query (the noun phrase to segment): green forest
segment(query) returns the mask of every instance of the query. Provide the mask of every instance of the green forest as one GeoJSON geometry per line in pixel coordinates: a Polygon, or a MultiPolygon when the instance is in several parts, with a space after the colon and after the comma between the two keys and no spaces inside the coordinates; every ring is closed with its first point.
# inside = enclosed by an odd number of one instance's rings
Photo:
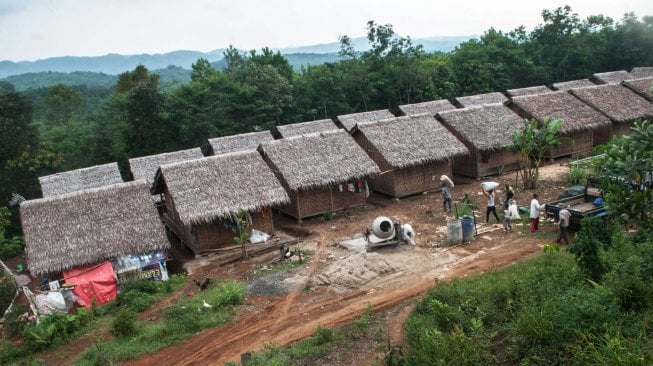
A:
{"type": "Polygon", "coordinates": [[[341,36],[338,61],[295,70],[284,56],[267,48],[242,54],[232,46],[224,52],[224,68],[219,68],[202,58],[193,63],[190,82],[162,83],[161,77],[142,66],[120,74],[114,83],[94,86],[57,84],[46,88],[33,88],[21,91],[9,82],[0,82],[0,199],[4,207],[15,192],[29,199],[41,196],[37,176],[110,162],[117,161],[126,180],[128,158],[200,146],[206,148],[208,138],[267,129],[276,125],[333,117],[342,114],[387,108],[395,112],[400,105],[584,78],[594,73],[653,65],[653,17],[627,14],[619,21],[597,14],[583,20],[568,7],[542,11],[543,22],[529,33],[523,26],[507,32],[489,28],[480,38],[462,43],[452,51],[428,53],[408,37],[399,37],[391,25],[383,25],[370,21],[367,26],[370,51],[356,51],[349,36],[341,36]]]}

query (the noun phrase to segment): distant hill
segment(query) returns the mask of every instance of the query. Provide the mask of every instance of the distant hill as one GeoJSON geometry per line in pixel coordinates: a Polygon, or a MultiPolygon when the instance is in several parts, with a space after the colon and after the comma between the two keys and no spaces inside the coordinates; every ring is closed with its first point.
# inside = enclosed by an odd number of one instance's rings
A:
{"type": "MultiPolygon", "coordinates": [[[[32,61],[0,61],[0,78],[27,73],[52,72],[58,72],[69,73],[79,71],[88,71],[116,75],[132,69],[141,64],[151,70],[164,69],[171,65],[187,69],[199,58],[204,58],[213,63],[222,59],[225,49],[217,49],[209,52],[204,52],[183,50],[160,54],[150,54],[130,55],[108,54],[103,56],[87,57],[64,56],[32,61]]],[[[340,45],[338,41],[333,43],[276,49],[289,58],[294,58],[297,62],[290,62],[296,67],[309,64],[315,65],[325,62],[337,61],[336,56],[340,45]]],[[[436,37],[413,39],[414,44],[423,44],[425,51],[451,51],[458,44],[476,36],[456,36],[454,37],[436,37]]],[[[362,52],[370,48],[365,36],[352,39],[355,49],[362,52]]]]}
{"type": "MultiPolygon", "coordinates": [[[[189,51],[177,51],[161,54],[121,55],[115,54],[93,57],[83,57],[65,56],[33,61],[14,62],[10,61],[0,61],[0,79],[11,83],[19,90],[51,86],[60,83],[67,85],[84,85],[102,87],[110,87],[116,82],[116,75],[132,69],[141,64],[161,76],[161,84],[166,88],[190,81],[190,71],[192,64],[200,58],[205,58],[215,67],[219,69],[226,66],[223,56],[225,49],[217,49],[209,52],[189,51]]],[[[302,67],[338,61],[339,42],[332,43],[276,49],[284,55],[296,71],[302,67]]],[[[414,39],[413,43],[422,45],[427,52],[441,51],[446,52],[453,50],[458,44],[476,36],[459,36],[455,37],[437,37],[414,39]]],[[[367,51],[370,47],[365,37],[351,39],[356,51],[367,51]]]]}

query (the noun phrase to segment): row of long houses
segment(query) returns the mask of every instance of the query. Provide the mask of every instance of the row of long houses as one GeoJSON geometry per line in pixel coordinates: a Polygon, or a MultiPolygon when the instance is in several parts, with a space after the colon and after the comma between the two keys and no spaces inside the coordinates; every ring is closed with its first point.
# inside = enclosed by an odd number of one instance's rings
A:
{"type": "Polygon", "coordinates": [[[236,234],[236,217],[246,216],[251,228],[274,233],[273,209],[300,220],[308,217],[364,205],[371,189],[394,198],[437,189],[442,174],[477,178],[501,173],[519,167],[519,156],[510,149],[513,132],[523,128],[522,118],[565,120],[559,133],[567,142],[549,152],[549,157],[582,154],[613,136],[625,134],[635,119],[653,117],[653,101],[650,90],[653,79],[653,67],[609,73],[594,74],[591,78],[541,86],[477,95],[399,106],[399,117],[386,110],[341,115],[334,121],[328,119],[278,126],[275,131],[256,132],[210,139],[206,157],[199,148],[138,158],[129,161],[133,182],[123,182],[115,163],[56,174],[40,178],[44,198],[21,203],[21,212],[29,269],[35,275],[59,271],[108,259],[127,252],[137,253],[170,247],[164,233],[173,234],[196,253],[231,245],[236,234]]]}

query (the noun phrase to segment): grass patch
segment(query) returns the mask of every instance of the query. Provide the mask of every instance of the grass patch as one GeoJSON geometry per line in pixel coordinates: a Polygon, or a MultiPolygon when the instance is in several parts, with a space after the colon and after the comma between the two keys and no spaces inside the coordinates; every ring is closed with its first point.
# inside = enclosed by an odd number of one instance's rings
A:
{"type": "Polygon", "coordinates": [[[287,365],[301,365],[324,364],[328,356],[335,352],[342,352],[342,350],[352,350],[352,343],[364,337],[373,337],[380,341],[382,337],[382,329],[376,327],[378,319],[374,315],[371,305],[361,316],[345,326],[333,329],[318,326],[315,333],[310,337],[285,347],[279,347],[270,343],[265,345],[263,351],[253,355],[247,363],[248,366],[287,365]]]}
{"type": "Polygon", "coordinates": [[[458,364],[462,365],[537,364],[555,365],[560,364],[650,364],[653,360],[650,350],[653,341],[650,337],[652,330],[648,320],[653,312],[650,308],[639,314],[621,310],[617,289],[587,281],[572,255],[564,251],[548,251],[538,257],[507,268],[437,286],[416,307],[405,324],[407,349],[401,360],[406,364],[458,364]]]}
{"type": "Polygon", "coordinates": [[[180,297],[176,303],[167,310],[162,321],[154,324],[147,322],[136,322],[133,330],[127,334],[116,337],[98,347],[93,347],[86,351],[77,361],[76,365],[95,365],[100,361],[105,359],[111,362],[118,362],[139,357],[184,340],[202,330],[224,324],[230,321],[236,313],[236,305],[242,304],[243,299],[244,284],[228,280],[230,281],[217,281],[209,286],[207,290],[203,291],[192,297],[180,297]]]}

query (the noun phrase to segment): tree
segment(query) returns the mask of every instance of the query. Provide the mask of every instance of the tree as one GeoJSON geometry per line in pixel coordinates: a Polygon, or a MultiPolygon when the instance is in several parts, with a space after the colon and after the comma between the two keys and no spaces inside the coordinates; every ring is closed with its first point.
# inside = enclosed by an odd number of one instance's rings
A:
{"type": "Polygon", "coordinates": [[[601,178],[601,187],[608,211],[612,217],[616,217],[622,222],[630,225],[634,225],[646,232],[653,232],[653,124],[649,121],[637,121],[632,129],[632,134],[612,142],[608,147],[604,155],[596,165],[599,169],[598,173],[601,178]]]}
{"type": "Polygon", "coordinates": [[[83,98],[82,93],[60,83],[48,89],[48,93],[44,99],[45,103],[47,123],[54,125],[65,125],[69,123],[75,114],[79,113],[83,106],[83,98]]]}
{"type": "Polygon", "coordinates": [[[524,119],[524,129],[513,132],[513,149],[519,152],[521,156],[520,171],[524,189],[536,189],[539,176],[539,167],[544,159],[544,155],[546,151],[560,144],[557,134],[563,121],[559,119],[551,121],[546,117],[538,128],[538,121],[534,119],[524,119]]]}

